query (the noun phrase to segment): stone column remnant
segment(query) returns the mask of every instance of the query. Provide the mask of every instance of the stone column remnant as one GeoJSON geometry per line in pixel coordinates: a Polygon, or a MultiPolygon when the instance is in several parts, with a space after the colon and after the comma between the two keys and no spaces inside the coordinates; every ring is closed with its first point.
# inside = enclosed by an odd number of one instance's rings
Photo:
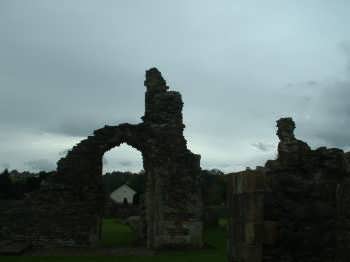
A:
{"type": "Polygon", "coordinates": [[[199,181],[200,165],[200,156],[192,153],[186,148],[186,141],[183,135],[184,124],[182,118],[182,110],[183,104],[180,93],[168,90],[166,83],[161,74],[155,67],[146,72],[145,84],[146,88],[144,124],[148,133],[143,151],[144,165],[147,175],[146,197],[147,239],[149,247],[160,247],[185,246],[202,247],[201,201],[199,181]]]}

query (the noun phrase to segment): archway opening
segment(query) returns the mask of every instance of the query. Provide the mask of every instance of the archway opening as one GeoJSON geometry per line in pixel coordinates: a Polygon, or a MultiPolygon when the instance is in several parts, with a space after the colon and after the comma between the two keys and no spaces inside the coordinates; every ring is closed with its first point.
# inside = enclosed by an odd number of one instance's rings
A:
{"type": "Polygon", "coordinates": [[[130,146],[125,143],[123,143],[119,146],[113,148],[105,153],[103,157],[103,175],[110,173],[114,171],[125,172],[137,173],[143,170],[143,166],[142,153],[136,149],[130,146]]]}
{"type": "Polygon", "coordinates": [[[102,221],[101,236],[101,245],[105,247],[132,246],[143,242],[142,232],[144,225],[143,221],[144,215],[144,208],[143,201],[134,201],[136,193],[139,199],[142,198],[145,191],[145,173],[143,170],[143,164],[142,153],[136,149],[124,143],[117,147],[113,148],[104,154],[103,159],[103,180],[106,200],[105,205],[104,216],[102,221]]]}

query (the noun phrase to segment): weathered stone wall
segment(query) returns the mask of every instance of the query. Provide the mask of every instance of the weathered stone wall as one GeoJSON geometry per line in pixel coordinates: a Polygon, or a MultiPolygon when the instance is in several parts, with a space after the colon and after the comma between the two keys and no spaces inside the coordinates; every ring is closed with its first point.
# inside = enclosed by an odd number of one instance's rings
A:
{"type": "Polygon", "coordinates": [[[146,72],[145,86],[147,87],[145,116],[143,118],[145,126],[148,127],[148,134],[143,152],[144,166],[147,175],[146,188],[147,246],[157,248],[170,246],[189,246],[202,247],[202,239],[201,204],[199,181],[200,167],[200,156],[191,153],[186,146],[186,141],[183,136],[184,125],[182,119],[182,102],[181,95],[177,92],[167,91],[168,87],[157,69],[152,69],[146,72]]]}
{"type": "Polygon", "coordinates": [[[96,203],[88,201],[77,200],[75,195],[71,194],[70,189],[58,186],[55,188],[43,188],[38,192],[36,192],[30,197],[20,201],[6,201],[6,203],[2,203],[0,210],[1,240],[21,241],[29,243],[34,246],[41,247],[68,246],[90,246],[95,243],[99,236],[101,219],[96,212],[96,203]]]}
{"type": "Polygon", "coordinates": [[[293,132],[295,125],[291,118],[284,118],[277,121],[278,130],[277,134],[281,140],[278,146],[278,159],[268,161],[263,169],[232,174],[230,186],[231,200],[230,205],[233,211],[231,221],[231,238],[229,246],[229,261],[266,261],[270,262],[295,261],[301,262],[308,261],[347,261],[350,257],[350,215],[349,164],[347,154],[338,149],[328,149],[323,147],[313,150],[305,143],[295,138],[293,132]],[[240,214],[252,213],[257,217],[263,213],[263,228],[260,219],[253,231],[245,226],[251,221],[246,217],[242,217],[243,228],[238,230],[236,222],[240,214]],[[265,188],[262,194],[263,204],[261,198],[254,198],[255,194],[251,189],[261,192],[262,187],[256,185],[261,185],[265,188]],[[237,190],[237,185],[231,181],[245,181],[241,191],[237,190]],[[244,195],[254,199],[248,203],[244,199],[244,195]],[[256,249],[263,247],[260,256],[256,249]],[[251,252],[244,247],[249,243],[251,252]],[[244,236],[237,237],[242,231],[244,236]]]}
{"type": "Polygon", "coordinates": [[[229,255],[229,261],[237,261],[256,262],[261,261],[263,249],[264,237],[264,199],[265,193],[268,189],[266,183],[265,175],[257,172],[247,171],[231,175],[228,180],[228,204],[230,208],[229,211],[229,235],[228,246],[230,250],[229,255]]]}
{"type": "Polygon", "coordinates": [[[202,241],[201,202],[199,180],[200,170],[200,156],[192,153],[187,149],[186,142],[183,133],[182,109],[183,105],[179,92],[169,91],[165,81],[157,69],[153,68],[146,72],[146,79],[145,114],[142,118],[143,122],[137,125],[123,124],[116,126],[106,126],[95,131],[93,135],[82,141],[71,149],[65,157],[58,161],[57,173],[48,184],[27,198],[25,208],[10,208],[8,213],[1,212],[1,229],[11,228],[11,234],[8,238],[16,238],[18,231],[22,237],[36,245],[49,246],[89,246],[94,245],[99,237],[105,199],[102,182],[102,157],[105,152],[123,143],[127,143],[142,153],[146,179],[145,208],[144,224],[146,228],[147,247],[152,248],[158,248],[179,246],[190,247],[202,247],[202,241]],[[28,223],[25,230],[17,226],[16,212],[27,212],[28,223]]]}

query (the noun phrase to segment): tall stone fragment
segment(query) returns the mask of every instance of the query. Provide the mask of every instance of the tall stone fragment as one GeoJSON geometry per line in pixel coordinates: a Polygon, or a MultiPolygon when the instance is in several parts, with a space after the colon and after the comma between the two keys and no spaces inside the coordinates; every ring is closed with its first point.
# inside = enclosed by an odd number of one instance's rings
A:
{"type": "Polygon", "coordinates": [[[144,159],[144,165],[147,175],[146,202],[148,246],[158,248],[162,247],[185,246],[202,247],[201,200],[199,190],[200,156],[191,153],[186,146],[186,141],[183,136],[182,108],[183,104],[181,96],[178,92],[169,91],[165,81],[157,69],[153,68],[146,72],[146,97],[144,123],[149,132],[143,153],[144,159]]]}
{"type": "Polygon", "coordinates": [[[278,126],[277,135],[281,141],[278,145],[278,158],[279,162],[286,166],[294,167],[302,165],[304,159],[310,151],[310,147],[302,141],[295,138],[294,134],[295,124],[292,118],[282,118],[277,121],[277,128],[278,126]]]}

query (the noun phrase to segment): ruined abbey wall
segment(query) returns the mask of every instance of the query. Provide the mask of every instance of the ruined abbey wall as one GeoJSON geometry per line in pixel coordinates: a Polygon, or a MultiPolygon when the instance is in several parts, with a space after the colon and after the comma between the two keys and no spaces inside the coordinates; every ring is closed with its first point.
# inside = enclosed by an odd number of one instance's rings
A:
{"type": "MultiPolygon", "coordinates": [[[[169,91],[165,81],[157,69],[153,68],[146,72],[145,113],[140,124],[121,124],[117,126],[106,126],[98,130],[72,148],[65,157],[58,161],[56,174],[37,191],[32,193],[22,200],[12,201],[0,201],[0,244],[6,241],[20,241],[29,243],[34,246],[47,247],[60,247],[64,246],[81,247],[95,246],[100,236],[102,219],[105,201],[102,183],[102,157],[105,152],[125,142],[142,153],[146,178],[145,213],[142,232],[147,246],[154,249],[172,247],[203,247],[202,224],[202,206],[199,181],[200,170],[200,156],[188,151],[183,133],[184,127],[182,116],[183,103],[179,92],[169,91]]],[[[268,160],[263,168],[230,174],[228,181],[228,201],[230,216],[229,223],[228,260],[234,262],[346,262],[350,256],[350,153],[345,153],[339,149],[328,149],[323,147],[313,150],[304,142],[294,137],[295,124],[291,118],[283,118],[277,121],[279,142],[277,160],[268,160]]]]}
{"type": "Polygon", "coordinates": [[[184,124],[182,118],[182,111],[183,103],[179,92],[169,91],[165,81],[157,69],[153,68],[146,72],[145,114],[142,118],[143,122],[137,125],[123,124],[116,126],[106,126],[97,130],[90,136],[72,148],[65,157],[57,162],[57,174],[37,192],[32,193],[29,197],[22,201],[8,203],[6,210],[0,208],[0,235],[4,238],[15,240],[27,241],[36,246],[92,246],[96,244],[100,236],[102,215],[105,202],[102,181],[102,157],[105,152],[123,143],[127,143],[142,153],[146,179],[145,216],[143,220],[146,241],[149,248],[181,247],[202,247],[201,201],[199,181],[200,167],[200,156],[192,153],[187,149],[186,141],[183,135],[184,124]]]}
{"type": "Polygon", "coordinates": [[[267,161],[265,167],[250,171],[245,171],[232,174],[229,181],[229,202],[231,215],[230,224],[229,261],[255,262],[262,261],[270,262],[305,261],[348,261],[350,254],[350,166],[348,155],[339,149],[328,149],[324,147],[313,150],[304,142],[295,138],[293,133],[295,125],[291,118],[283,118],[277,121],[277,134],[280,140],[278,147],[278,159],[267,161]]]}

